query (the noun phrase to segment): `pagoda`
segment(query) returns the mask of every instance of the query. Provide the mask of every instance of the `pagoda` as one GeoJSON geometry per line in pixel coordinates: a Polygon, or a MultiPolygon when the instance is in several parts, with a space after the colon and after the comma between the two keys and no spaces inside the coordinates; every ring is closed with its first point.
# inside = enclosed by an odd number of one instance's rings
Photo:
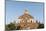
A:
{"type": "Polygon", "coordinates": [[[33,16],[30,15],[27,9],[25,9],[24,14],[18,18],[19,20],[19,25],[17,25],[21,27],[19,28],[22,30],[26,29],[24,30],[32,29],[36,29],[38,27],[38,23],[36,21],[33,16]]]}

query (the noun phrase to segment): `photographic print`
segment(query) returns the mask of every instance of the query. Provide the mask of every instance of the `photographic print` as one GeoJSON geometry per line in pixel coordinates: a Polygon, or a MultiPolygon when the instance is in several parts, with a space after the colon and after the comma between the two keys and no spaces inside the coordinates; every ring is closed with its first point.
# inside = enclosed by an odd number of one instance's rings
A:
{"type": "Polygon", "coordinates": [[[5,12],[6,10],[6,15],[5,28],[6,31],[9,30],[25,30],[38,29],[44,29],[44,3],[42,2],[35,2],[23,1],[16,1],[10,0],[6,0],[5,4],[6,3],[5,7],[6,6],[5,10],[6,8],[5,12]]]}

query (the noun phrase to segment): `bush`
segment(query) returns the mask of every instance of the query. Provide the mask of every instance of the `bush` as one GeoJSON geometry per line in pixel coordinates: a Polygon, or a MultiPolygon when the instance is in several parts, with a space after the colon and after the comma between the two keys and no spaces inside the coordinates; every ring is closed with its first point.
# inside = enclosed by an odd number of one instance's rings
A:
{"type": "Polygon", "coordinates": [[[6,25],[5,29],[6,27],[6,30],[15,30],[16,28],[15,24],[11,23],[7,25],[6,25]]]}
{"type": "Polygon", "coordinates": [[[38,26],[39,30],[40,28],[44,28],[44,24],[39,24],[39,28],[38,26]]]}

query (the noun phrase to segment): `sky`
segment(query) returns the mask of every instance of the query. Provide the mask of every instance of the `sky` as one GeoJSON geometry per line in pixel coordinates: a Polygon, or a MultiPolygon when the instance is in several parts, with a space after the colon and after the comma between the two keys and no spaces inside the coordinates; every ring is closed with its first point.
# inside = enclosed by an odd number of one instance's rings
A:
{"type": "Polygon", "coordinates": [[[43,17],[44,13],[43,15],[44,11],[43,13],[44,9],[44,3],[38,2],[31,2],[21,1],[23,2],[19,1],[16,1],[6,0],[6,24],[10,24],[8,23],[15,21],[13,20],[17,21],[19,16],[21,16],[23,14],[24,10],[24,9],[28,9],[30,15],[31,15],[37,20],[41,22],[44,22],[43,18],[45,17],[43,17]]]}

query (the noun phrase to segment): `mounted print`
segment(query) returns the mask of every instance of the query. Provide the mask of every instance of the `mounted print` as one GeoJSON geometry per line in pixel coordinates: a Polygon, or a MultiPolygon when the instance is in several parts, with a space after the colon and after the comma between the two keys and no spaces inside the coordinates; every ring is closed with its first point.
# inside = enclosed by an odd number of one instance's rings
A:
{"type": "Polygon", "coordinates": [[[6,13],[6,23],[5,21],[6,25],[5,23],[5,29],[6,31],[13,30],[25,30],[38,29],[44,29],[44,3],[42,2],[35,2],[23,1],[18,1],[6,0],[6,9],[5,7],[6,11],[5,9],[6,13]]]}

